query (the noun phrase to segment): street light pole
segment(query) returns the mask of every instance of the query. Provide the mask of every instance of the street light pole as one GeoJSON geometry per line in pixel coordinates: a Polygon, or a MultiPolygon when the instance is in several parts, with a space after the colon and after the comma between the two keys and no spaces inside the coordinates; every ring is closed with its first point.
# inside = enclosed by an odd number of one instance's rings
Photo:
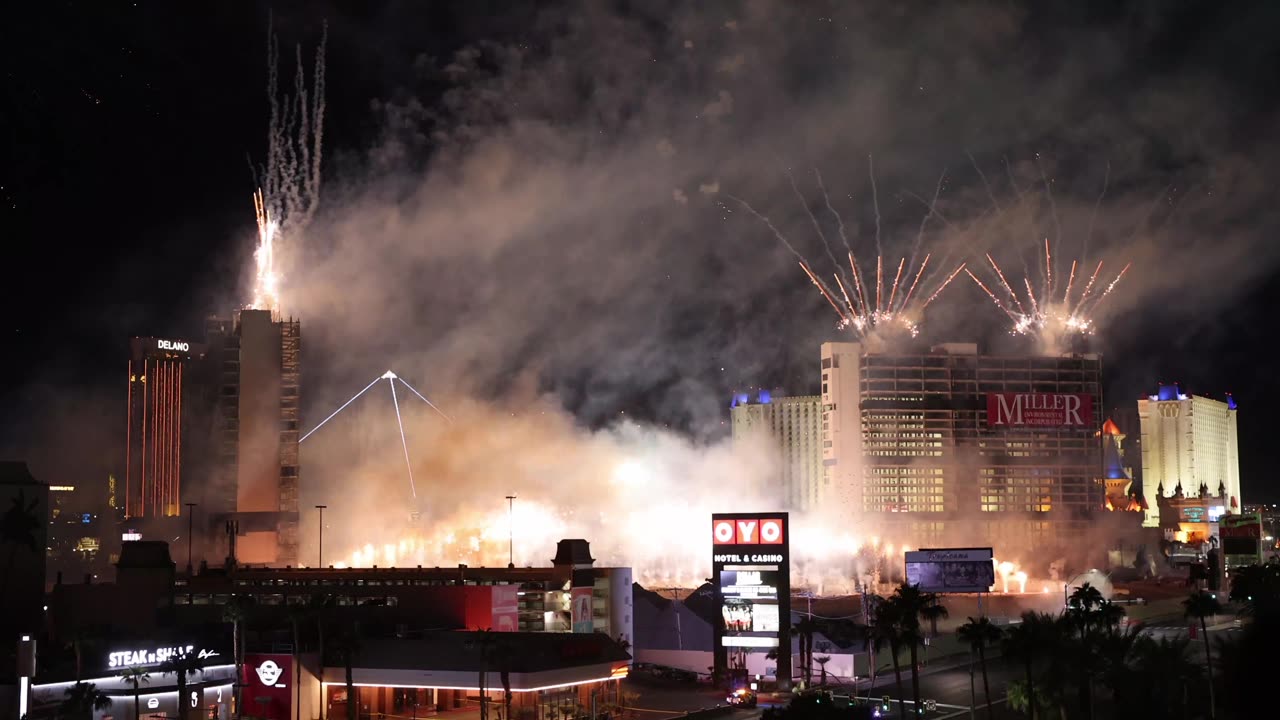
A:
{"type": "Polygon", "coordinates": [[[513,553],[514,525],[513,524],[513,505],[516,495],[508,495],[506,498],[509,504],[509,568],[514,568],[513,553]]]}
{"type": "Polygon", "coordinates": [[[188,510],[189,527],[188,536],[188,558],[187,567],[188,577],[192,574],[193,570],[192,559],[192,548],[194,539],[193,532],[193,509],[199,504],[192,502],[184,503],[188,510]]]}
{"type": "Polygon", "coordinates": [[[319,512],[319,532],[318,555],[318,567],[323,569],[323,510],[327,508],[327,505],[315,505],[315,507],[319,512]]]}

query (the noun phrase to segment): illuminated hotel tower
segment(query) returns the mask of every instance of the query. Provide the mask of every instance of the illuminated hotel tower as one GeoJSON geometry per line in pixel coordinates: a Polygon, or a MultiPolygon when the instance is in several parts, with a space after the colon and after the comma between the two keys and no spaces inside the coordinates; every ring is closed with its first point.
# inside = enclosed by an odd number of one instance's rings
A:
{"type": "Polygon", "coordinates": [[[145,337],[131,339],[131,354],[128,366],[128,417],[123,510],[127,518],[144,518],[180,515],[184,480],[188,474],[183,458],[184,442],[188,434],[183,405],[190,403],[188,364],[203,357],[204,347],[182,340],[145,337]]]}

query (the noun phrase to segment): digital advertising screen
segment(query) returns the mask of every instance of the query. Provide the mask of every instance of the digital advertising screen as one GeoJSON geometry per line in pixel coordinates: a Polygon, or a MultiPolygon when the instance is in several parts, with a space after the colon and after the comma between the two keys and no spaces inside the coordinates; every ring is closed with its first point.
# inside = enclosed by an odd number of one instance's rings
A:
{"type": "Polygon", "coordinates": [[[996,583],[991,548],[975,549],[929,550],[906,552],[905,567],[907,583],[920,586],[924,592],[949,593],[987,592],[996,583]]]}
{"type": "Polygon", "coordinates": [[[712,562],[717,602],[723,622],[716,629],[716,668],[727,669],[730,652],[742,663],[741,653],[779,651],[776,667],[767,669],[766,674],[776,674],[780,683],[789,684],[791,673],[789,632],[791,627],[788,527],[787,513],[713,514],[711,526],[712,562]]]}

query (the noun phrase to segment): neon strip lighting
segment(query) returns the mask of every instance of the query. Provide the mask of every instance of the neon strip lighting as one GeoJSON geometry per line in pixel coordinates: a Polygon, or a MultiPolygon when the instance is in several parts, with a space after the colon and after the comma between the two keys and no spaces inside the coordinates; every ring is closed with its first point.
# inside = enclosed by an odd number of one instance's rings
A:
{"type": "Polygon", "coordinates": [[[746,637],[722,637],[722,646],[727,647],[770,648],[779,646],[779,642],[777,638],[746,637]]]}
{"type": "MultiPolygon", "coordinates": [[[[395,684],[363,683],[352,683],[352,687],[397,688],[477,691],[481,689],[474,686],[449,686],[429,685],[395,684]]],[[[512,688],[511,693],[525,693],[564,688],[603,682],[620,679],[620,678],[607,676],[593,679],[522,689],[512,688]]],[[[345,687],[347,683],[326,681],[321,684],[325,686],[345,687]]],[[[486,688],[486,690],[493,690],[493,688],[486,688]]]]}
{"type": "MultiPolygon", "coordinates": [[[[61,687],[69,687],[75,685],[77,681],[72,680],[41,684],[32,686],[33,690],[41,691],[61,687]]],[[[123,682],[120,675],[109,676],[82,680],[77,682],[97,684],[115,682],[123,682]]],[[[198,674],[203,675],[212,671],[228,669],[234,671],[235,664],[205,666],[198,674]]],[[[166,679],[173,676],[176,683],[175,673],[151,672],[150,675],[154,678],[166,679]]],[[[218,687],[231,687],[230,682],[218,685],[205,685],[209,689],[214,689],[218,687]]],[[[198,683],[188,681],[193,685],[198,683]]],[[[153,694],[166,694],[162,692],[153,694]]]]}
{"type": "Polygon", "coordinates": [[[304,441],[328,422],[335,416],[357,399],[382,379],[382,376],[377,377],[363,389],[357,393],[314,428],[300,438],[299,443],[304,441]]]}
{"type": "Polygon", "coordinates": [[[22,675],[19,679],[19,718],[24,718],[28,715],[29,703],[29,678],[22,675]]]}
{"type": "Polygon", "coordinates": [[[131,457],[132,441],[133,390],[134,382],[132,359],[130,359],[128,365],[128,391],[126,445],[126,473],[125,518],[130,517],[130,494],[132,461],[131,457]]]}
{"type": "MultiPolygon", "coordinates": [[[[404,430],[394,382],[395,378],[393,374],[388,380],[390,386],[398,424],[403,447],[412,495],[416,500],[416,488],[413,477],[411,463],[404,430]]],[[[387,375],[391,375],[390,370],[387,375]]]]}
{"type": "Polygon", "coordinates": [[[393,379],[398,380],[416,395],[444,418],[452,423],[452,419],[433,403],[406,382],[401,377],[397,376],[393,379]]]}

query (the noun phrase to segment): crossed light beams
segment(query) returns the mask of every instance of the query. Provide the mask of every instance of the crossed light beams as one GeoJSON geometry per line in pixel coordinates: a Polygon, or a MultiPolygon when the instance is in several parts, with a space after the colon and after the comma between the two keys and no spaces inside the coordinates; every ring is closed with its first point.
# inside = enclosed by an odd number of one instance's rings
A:
{"type": "Polygon", "coordinates": [[[416,499],[416,486],[414,480],[395,384],[397,380],[430,407],[451,423],[452,419],[438,407],[391,370],[377,377],[364,388],[353,396],[316,426],[301,437],[299,443],[304,441],[336,416],[381,380],[387,380],[390,387],[405,458],[412,496],[416,499]]]}

